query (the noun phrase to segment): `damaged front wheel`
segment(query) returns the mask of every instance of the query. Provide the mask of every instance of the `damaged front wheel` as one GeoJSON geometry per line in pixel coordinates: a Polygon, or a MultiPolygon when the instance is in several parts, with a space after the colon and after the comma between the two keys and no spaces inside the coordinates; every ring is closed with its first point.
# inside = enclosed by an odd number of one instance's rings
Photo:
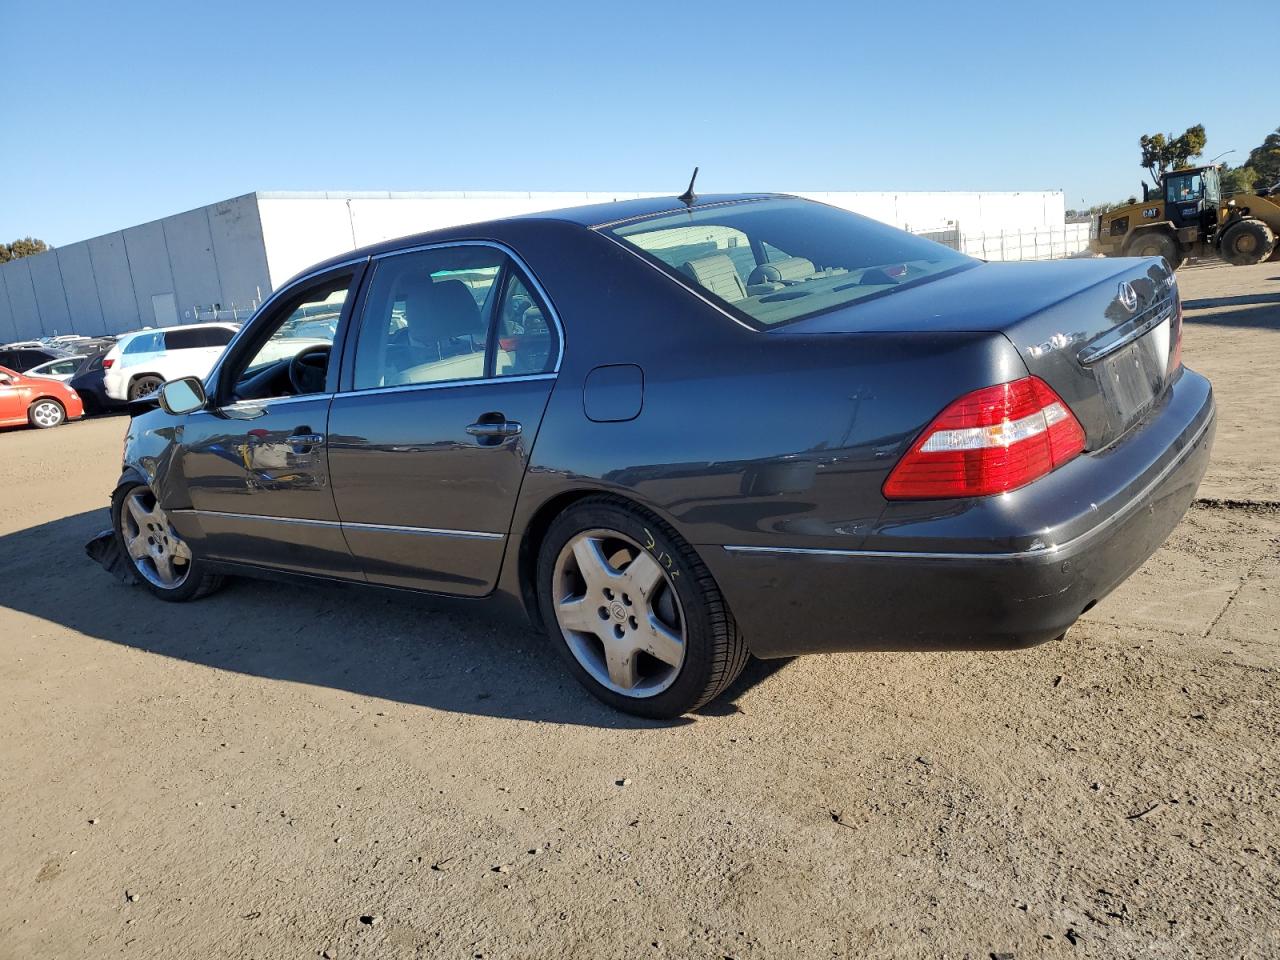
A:
{"type": "Polygon", "coordinates": [[[121,485],[112,498],[112,516],[116,545],[142,583],[151,593],[167,601],[180,602],[197,599],[214,591],[223,584],[221,576],[205,572],[201,561],[193,556],[190,548],[178,534],[150,488],[142,483],[121,485]]]}

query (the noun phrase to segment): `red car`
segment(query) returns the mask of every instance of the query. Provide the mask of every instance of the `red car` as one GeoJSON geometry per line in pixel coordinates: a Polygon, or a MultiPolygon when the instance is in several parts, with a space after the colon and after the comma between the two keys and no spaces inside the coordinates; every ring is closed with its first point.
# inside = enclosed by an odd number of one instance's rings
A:
{"type": "Polygon", "coordinates": [[[0,366],[0,427],[28,424],[41,429],[57,426],[67,420],[81,418],[84,413],[83,403],[76,391],[57,380],[27,376],[0,366]]]}

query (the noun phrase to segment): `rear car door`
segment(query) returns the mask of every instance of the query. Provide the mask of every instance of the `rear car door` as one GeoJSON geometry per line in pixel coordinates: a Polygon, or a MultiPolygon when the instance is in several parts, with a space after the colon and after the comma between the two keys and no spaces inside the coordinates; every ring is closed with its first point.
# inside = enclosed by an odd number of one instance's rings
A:
{"type": "Polygon", "coordinates": [[[334,399],[329,422],[329,461],[334,494],[346,539],[370,582],[466,596],[486,595],[495,585],[518,492],[558,369],[562,333],[547,298],[513,252],[497,244],[474,242],[436,246],[377,257],[344,356],[343,387],[334,399]]]}
{"type": "Polygon", "coordinates": [[[209,557],[307,573],[363,579],[343,538],[330,486],[326,432],[329,409],[338,375],[337,352],[309,383],[295,384],[290,377],[289,362],[298,351],[329,348],[351,305],[363,266],[360,262],[303,280],[272,299],[233,347],[210,380],[210,405],[186,418],[178,460],[173,467],[186,489],[192,513],[204,538],[202,552],[209,557]],[[326,340],[294,337],[298,318],[324,310],[336,320],[326,340]]]}

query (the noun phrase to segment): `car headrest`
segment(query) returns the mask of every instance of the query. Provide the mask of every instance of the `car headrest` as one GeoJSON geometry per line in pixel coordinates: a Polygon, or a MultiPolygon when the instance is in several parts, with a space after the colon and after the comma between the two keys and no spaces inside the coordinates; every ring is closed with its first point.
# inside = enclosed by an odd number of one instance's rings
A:
{"type": "Polygon", "coordinates": [[[760,265],[754,269],[748,280],[749,284],[796,281],[801,280],[814,275],[816,271],[813,262],[807,259],[798,257],[792,257],[760,265]]]}
{"type": "Polygon", "coordinates": [[[683,271],[711,293],[729,302],[735,302],[747,298],[747,291],[730,258],[724,254],[718,254],[684,262],[682,267],[683,271]]]}
{"type": "Polygon", "coordinates": [[[401,282],[400,293],[405,305],[405,318],[411,335],[419,342],[439,341],[461,336],[484,334],[479,308],[465,283],[457,279],[434,281],[429,277],[407,277],[401,282]]]}
{"type": "Polygon", "coordinates": [[[435,337],[441,340],[461,336],[476,336],[484,334],[478,305],[466,284],[458,279],[448,279],[432,283],[432,326],[435,337]]]}

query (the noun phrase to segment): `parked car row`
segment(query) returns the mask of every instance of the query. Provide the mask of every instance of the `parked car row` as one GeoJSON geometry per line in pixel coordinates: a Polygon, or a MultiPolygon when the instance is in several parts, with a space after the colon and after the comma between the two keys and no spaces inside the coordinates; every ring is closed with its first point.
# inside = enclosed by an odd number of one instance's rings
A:
{"type": "Polygon", "coordinates": [[[109,337],[55,337],[0,345],[0,427],[28,424],[43,429],[81,416],[124,409],[129,402],[151,395],[167,380],[190,376],[205,377],[240,327],[232,323],[207,323],[154,329],[150,328],[109,337]],[[50,384],[62,384],[61,390],[50,384]]]}

